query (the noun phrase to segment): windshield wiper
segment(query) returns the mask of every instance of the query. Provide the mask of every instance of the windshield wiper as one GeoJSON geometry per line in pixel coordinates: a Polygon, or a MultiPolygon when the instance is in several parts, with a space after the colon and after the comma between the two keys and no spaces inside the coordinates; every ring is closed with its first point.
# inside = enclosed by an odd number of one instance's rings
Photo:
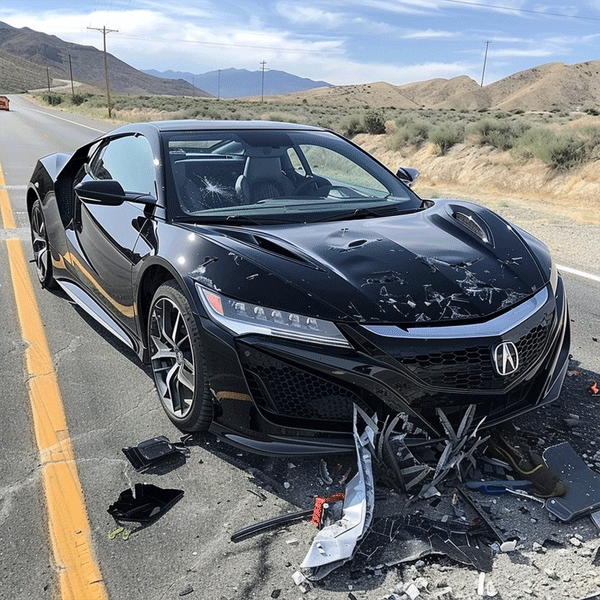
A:
{"type": "Polygon", "coordinates": [[[404,213],[405,212],[412,212],[413,209],[405,211],[401,211],[395,206],[386,205],[374,208],[363,207],[337,214],[331,215],[319,220],[319,222],[324,221],[333,221],[359,219],[370,217],[377,217],[390,216],[404,213]]]}

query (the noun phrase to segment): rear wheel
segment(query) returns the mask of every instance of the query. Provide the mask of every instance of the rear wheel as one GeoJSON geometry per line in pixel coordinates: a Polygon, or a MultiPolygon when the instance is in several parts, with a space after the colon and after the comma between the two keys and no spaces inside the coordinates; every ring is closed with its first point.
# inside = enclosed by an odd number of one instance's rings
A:
{"type": "Polygon", "coordinates": [[[187,432],[207,430],[212,420],[212,403],[206,377],[206,365],[197,324],[188,302],[181,289],[175,281],[169,281],[159,287],[154,295],[150,309],[148,321],[148,341],[151,365],[157,390],[165,411],[173,423],[180,429],[187,432]]]}
{"type": "Polygon", "coordinates": [[[39,199],[34,202],[31,213],[30,222],[32,244],[34,260],[36,267],[37,275],[42,287],[51,288],[55,286],[55,281],[53,277],[53,273],[51,257],[46,226],[41,203],[39,199]]]}

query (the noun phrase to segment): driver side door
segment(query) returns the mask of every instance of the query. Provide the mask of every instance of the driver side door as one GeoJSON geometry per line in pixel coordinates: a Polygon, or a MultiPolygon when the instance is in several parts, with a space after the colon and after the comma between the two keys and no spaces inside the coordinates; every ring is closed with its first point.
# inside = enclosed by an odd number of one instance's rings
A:
{"type": "MultiPolygon", "coordinates": [[[[150,217],[144,211],[147,206],[126,201],[120,203],[91,201],[76,190],[73,225],[67,231],[70,248],[71,267],[84,290],[111,316],[130,330],[135,333],[135,316],[132,283],[132,267],[139,259],[134,250],[143,221],[150,217]]],[[[114,180],[119,182],[125,192],[132,192],[156,197],[156,167],[150,143],[143,136],[129,135],[112,139],[98,147],[86,163],[77,178],[76,183],[92,180],[114,180]]]]}

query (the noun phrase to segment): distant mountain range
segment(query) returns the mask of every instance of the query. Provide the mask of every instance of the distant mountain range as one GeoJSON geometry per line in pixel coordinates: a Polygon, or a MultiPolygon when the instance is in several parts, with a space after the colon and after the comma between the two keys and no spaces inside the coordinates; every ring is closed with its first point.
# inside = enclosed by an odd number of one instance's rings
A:
{"type": "Polygon", "coordinates": [[[283,71],[275,70],[264,70],[264,86],[262,70],[251,71],[244,69],[229,68],[200,74],[193,74],[188,72],[170,71],[161,72],[154,70],[144,70],[145,73],[158,77],[173,79],[183,79],[216,97],[227,98],[234,98],[265,95],[277,95],[293,93],[332,85],[324,81],[316,81],[306,78],[302,78],[283,71]]]}

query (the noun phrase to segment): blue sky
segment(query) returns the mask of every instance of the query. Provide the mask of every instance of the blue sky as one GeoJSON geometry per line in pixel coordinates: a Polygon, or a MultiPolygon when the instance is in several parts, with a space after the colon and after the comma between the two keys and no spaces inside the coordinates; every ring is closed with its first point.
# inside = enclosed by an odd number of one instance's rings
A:
{"type": "Polygon", "coordinates": [[[576,63],[600,58],[600,0],[580,0],[576,3],[538,2],[526,0],[245,0],[89,0],[84,3],[61,0],[1,0],[0,20],[16,27],[27,27],[56,35],[65,40],[102,48],[102,35],[88,27],[119,30],[107,36],[108,51],[138,69],[176,70],[199,73],[232,67],[259,70],[263,60],[267,69],[275,69],[339,85],[385,81],[396,85],[435,78],[449,78],[465,74],[480,82],[482,77],[486,43],[488,48],[484,83],[489,83],[519,71],[550,62],[576,63]]]}

